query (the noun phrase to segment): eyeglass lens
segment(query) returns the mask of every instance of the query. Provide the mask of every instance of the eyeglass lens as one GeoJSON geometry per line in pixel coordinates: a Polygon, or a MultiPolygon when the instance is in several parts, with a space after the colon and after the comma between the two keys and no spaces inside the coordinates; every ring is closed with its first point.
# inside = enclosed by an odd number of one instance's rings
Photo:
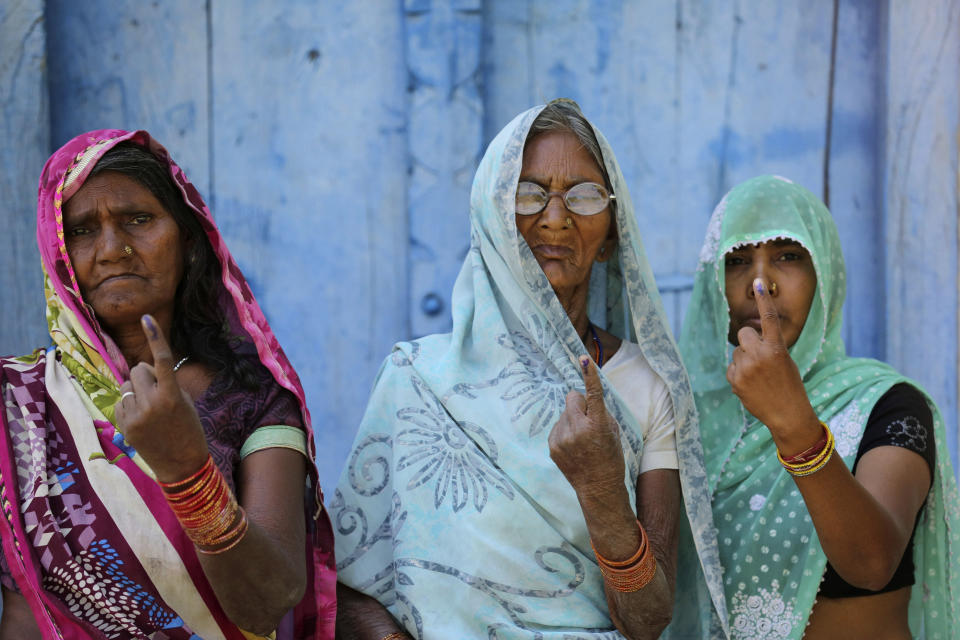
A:
{"type": "Polygon", "coordinates": [[[562,195],[566,206],[570,211],[579,215],[594,215],[606,208],[609,202],[609,196],[603,185],[587,182],[576,184],[565,192],[549,193],[538,184],[530,182],[520,182],[517,189],[516,200],[516,213],[523,215],[532,215],[538,213],[544,209],[552,195],[562,195]]]}

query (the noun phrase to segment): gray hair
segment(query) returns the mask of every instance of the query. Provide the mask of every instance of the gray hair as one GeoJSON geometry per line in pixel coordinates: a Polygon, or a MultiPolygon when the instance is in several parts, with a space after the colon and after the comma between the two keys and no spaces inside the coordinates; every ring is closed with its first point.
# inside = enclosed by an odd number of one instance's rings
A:
{"type": "MultiPolygon", "coordinates": [[[[532,124],[527,137],[527,142],[539,135],[552,132],[572,132],[594,159],[603,175],[606,188],[612,193],[613,191],[603,158],[599,143],[591,125],[583,115],[577,103],[567,98],[558,98],[547,104],[537,117],[532,124]]],[[[611,201],[611,208],[615,201],[611,201]]]]}

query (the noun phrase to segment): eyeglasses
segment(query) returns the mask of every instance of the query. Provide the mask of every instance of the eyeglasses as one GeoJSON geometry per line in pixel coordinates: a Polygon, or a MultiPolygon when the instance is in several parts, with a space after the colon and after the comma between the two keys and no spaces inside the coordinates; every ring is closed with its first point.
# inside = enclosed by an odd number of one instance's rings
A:
{"type": "Polygon", "coordinates": [[[598,214],[606,208],[611,200],[615,200],[614,194],[609,193],[605,187],[597,183],[585,182],[574,185],[565,191],[549,192],[539,185],[532,182],[519,182],[516,194],[516,213],[522,215],[536,215],[545,209],[550,199],[556,195],[561,196],[568,210],[579,215],[589,216],[598,214]]]}

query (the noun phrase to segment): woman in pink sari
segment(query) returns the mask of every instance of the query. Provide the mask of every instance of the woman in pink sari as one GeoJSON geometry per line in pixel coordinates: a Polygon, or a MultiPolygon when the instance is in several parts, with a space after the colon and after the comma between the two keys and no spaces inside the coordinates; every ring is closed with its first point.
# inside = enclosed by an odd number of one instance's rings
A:
{"type": "Polygon", "coordinates": [[[302,639],[332,639],[335,612],[332,537],[317,481],[312,432],[302,387],[216,228],[209,210],[165,149],[143,132],[104,130],[78,136],[50,157],[41,176],[37,223],[52,346],[25,357],[0,359],[0,387],[5,407],[0,413],[0,516],[2,610],[0,640],[9,638],[302,639]]]}

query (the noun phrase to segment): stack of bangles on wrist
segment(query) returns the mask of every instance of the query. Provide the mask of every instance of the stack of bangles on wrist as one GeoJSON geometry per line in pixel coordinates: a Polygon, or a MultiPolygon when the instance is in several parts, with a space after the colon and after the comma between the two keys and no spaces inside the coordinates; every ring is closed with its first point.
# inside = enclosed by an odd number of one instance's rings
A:
{"type": "Polygon", "coordinates": [[[248,529],[248,520],[243,509],[238,503],[220,471],[214,464],[210,455],[200,470],[183,480],[172,483],[159,482],[167,501],[187,535],[203,554],[216,554],[224,552],[236,546],[242,539],[248,529]]]}
{"type": "Polygon", "coordinates": [[[802,477],[811,475],[823,469],[830,460],[835,449],[835,441],[832,433],[827,425],[820,421],[824,433],[820,440],[810,448],[796,455],[784,457],[777,450],[777,457],[783,467],[794,477],[802,477]]]}
{"type": "Polygon", "coordinates": [[[597,559],[602,576],[609,587],[619,592],[637,592],[652,581],[656,574],[657,565],[655,557],[643,526],[637,521],[641,537],[639,549],[631,558],[623,561],[612,561],[605,558],[598,552],[591,541],[591,546],[597,559]]]}

